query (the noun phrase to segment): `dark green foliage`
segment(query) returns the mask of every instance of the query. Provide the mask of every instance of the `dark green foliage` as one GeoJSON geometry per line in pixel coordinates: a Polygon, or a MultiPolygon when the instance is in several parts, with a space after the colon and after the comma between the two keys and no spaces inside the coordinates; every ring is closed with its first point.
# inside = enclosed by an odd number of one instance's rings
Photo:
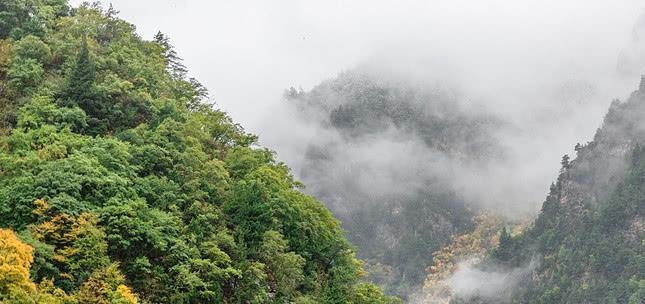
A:
{"type": "Polygon", "coordinates": [[[94,64],[90,59],[90,54],[86,38],[83,38],[78,55],[75,61],[75,64],[68,77],[66,85],[62,93],[63,104],[67,106],[80,106],[87,113],[99,114],[96,110],[92,108],[91,100],[96,98],[94,83],[96,78],[96,70],[94,64]]]}
{"type": "Polygon", "coordinates": [[[0,23],[0,38],[14,37],[13,53],[6,73],[0,70],[0,86],[12,88],[11,95],[0,96],[0,102],[10,103],[14,115],[0,118],[8,134],[0,133],[0,226],[19,231],[23,239],[35,248],[31,279],[37,283],[50,278],[54,284],[82,301],[97,298],[91,286],[124,281],[146,303],[393,303],[375,286],[360,282],[361,266],[338,223],[319,202],[299,190],[302,185],[293,179],[285,165],[276,161],[272,152],[256,147],[256,137],[245,132],[224,113],[201,102],[208,92],[197,82],[186,78],[167,39],[158,37],[156,42],[142,41],[134,32],[134,27],[117,18],[115,10],[84,5],[70,12],[55,10],[51,20],[36,20],[44,7],[58,7],[59,1],[12,1],[2,1],[0,8],[7,9],[0,23]],[[32,23],[41,26],[45,36],[33,31],[32,23]]]}
{"type": "Polygon", "coordinates": [[[96,69],[91,59],[86,38],[83,38],[75,64],[70,73],[67,79],[65,87],[61,95],[61,104],[68,107],[79,107],[88,115],[88,124],[87,133],[94,135],[102,134],[106,132],[108,127],[109,109],[106,104],[100,100],[95,87],[96,73],[96,69]]]}
{"type": "Polygon", "coordinates": [[[494,251],[492,255],[498,260],[503,261],[507,261],[511,257],[512,251],[511,253],[512,247],[512,241],[511,236],[505,227],[504,227],[500,233],[498,247],[494,251]]]}
{"type": "Polygon", "coordinates": [[[12,38],[19,39],[30,34],[40,36],[44,35],[48,30],[55,18],[66,15],[69,9],[66,0],[5,0],[0,3],[0,39],[12,38]]]}
{"type": "Polygon", "coordinates": [[[162,47],[164,56],[166,58],[166,62],[167,70],[177,79],[184,79],[188,71],[186,67],[182,62],[182,59],[178,55],[170,42],[170,40],[167,36],[160,32],[159,32],[154,36],[154,41],[162,47]]]}

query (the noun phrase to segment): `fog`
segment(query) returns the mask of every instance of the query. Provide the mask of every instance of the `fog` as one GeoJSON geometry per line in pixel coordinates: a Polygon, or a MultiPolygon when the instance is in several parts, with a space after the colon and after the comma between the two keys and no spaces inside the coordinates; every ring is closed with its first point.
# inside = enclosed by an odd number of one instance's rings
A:
{"type": "MultiPolygon", "coordinates": [[[[426,187],[448,187],[458,193],[466,202],[511,216],[536,213],[558,171],[562,154],[572,153],[575,144],[590,141],[612,100],[625,98],[636,88],[645,69],[645,3],[641,0],[509,0],[288,1],[206,1],[150,0],[140,1],[115,0],[102,1],[106,7],[111,2],[124,19],[136,25],[140,36],[150,39],[159,30],[168,35],[193,76],[208,88],[215,103],[249,131],[259,135],[261,144],[275,150],[279,159],[287,163],[313,194],[334,191],[381,199],[402,196],[426,187]],[[356,70],[394,86],[414,88],[421,92],[443,92],[464,115],[490,114],[500,121],[499,127],[489,131],[495,147],[503,152],[500,157],[483,157],[475,161],[456,160],[454,156],[423,144],[421,137],[393,127],[359,140],[349,140],[329,127],[324,113],[313,111],[305,115],[284,99],[284,91],[290,87],[302,88],[306,92],[343,72],[356,70]],[[311,146],[325,147],[331,156],[316,174],[305,174],[311,146]]],[[[466,267],[455,274],[452,287],[465,294],[479,288],[481,281],[508,286],[508,275],[501,273],[480,273],[466,267]]],[[[337,214],[352,211],[342,202],[326,201],[337,214]]],[[[380,233],[381,237],[396,240],[397,236],[380,233]]],[[[514,274],[524,274],[531,266],[514,274]]]]}
{"type": "MultiPolygon", "coordinates": [[[[121,12],[120,16],[136,25],[141,36],[149,39],[159,30],[169,35],[192,73],[209,88],[218,104],[251,130],[263,136],[258,120],[266,109],[279,102],[282,90],[293,85],[307,89],[343,70],[365,62],[376,62],[414,77],[432,77],[453,82],[481,94],[516,96],[514,104],[532,104],[537,101],[519,100],[561,80],[586,80],[596,84],[615,74],[617,55],[631,43],[633,25],[645,5],[639,0],[545,0],[499,0],[479,1],[457,0],[413,1],[259,1],[103,0],[104,5],[111,3],[121,12]]],[[[515,106],[504,103],[515,111],[515,106]]]]}
{"type": "Polygon", "coordinates": [[[570,152],[575,143],[589,141],[610,101],[627,95],[637,84],[645,62],[643,54],[645,35],[633,29],[645,6],[641,1],[624,0],[514,1],[495,0],[485,1],[279,1],[115,1],[103,1],[106,6],[111,2],[123,18],[135,24],[141,37],[150,38],[159,30],[169,35],[192,74],[208,87],[215,102],[248,130],[259,135],[262,143],[277,151],[279,157],[293,167],[296,175],[309,136],[315,133],[311,126],[289,124],[296,118],[284,106],[282,91],[291,86],[308,89],[342,71],[360,66],[368,67],[378,74],[421,85],[439,85],[457,90],[468,104],[481,104],[514,123],[515,129],[505,130],[499,140],[513,156],[509,162],[495,168],[502,175],[517,172],[511,185],[501,179],[502,185],[474,185],[491,191],[522,188],[511,200],[521,197],[535,205],[539,202],[558,168],[559,157],[570,152]]]}
{"type": "Polygon", "coordinates": [[[490,269],[482,270],[475,268],[471,262],[467,261],[458,264],[457,269],[447,281],[450,288],[455,296],[466,299],[476,297],[481,297],[485,299],[494,299],[499,303],[504,303],[510,300],[510,291],[523,281],[524,278],[530,275],[533,270],[539,265],[538,260],[533,259],[525,265],[512,269],[490,269]]]}

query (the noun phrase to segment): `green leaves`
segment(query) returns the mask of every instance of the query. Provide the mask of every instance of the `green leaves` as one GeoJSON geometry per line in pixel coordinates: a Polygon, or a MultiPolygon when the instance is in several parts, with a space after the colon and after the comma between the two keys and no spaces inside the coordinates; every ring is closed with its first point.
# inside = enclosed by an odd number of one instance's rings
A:
{"type": "Polygon", "coordinates": [[[44,42],[38,37],[31,35],[29,35],[17,41],[13,46],[12,51],[13,60],[18,60],[33,59],[42,65],[46,65],[50,62],[51,58],[51,51],[48,45],[44,42]]]}
{"type": "Polygon", "coordinates": [[[293,252],[287,252],[288,248],[288,243],[278,231],[268,231],[264,233],[263,240],[260,250],[260,258],[268,268],[271,288],[276,294],[277,299],[292,299],[299,295],[298,288],[305,279],[303,269],[305,263],[305,259],[299,255],[293,252]]]}
{"type": "Polygon", "coordinates": [[[46,125],[55,125],[58,129],[67,128],[78,133],[87,126],[86,117],[86,113],[77,107],[73,108],[59,108],[52,102],[52,98],[48,96],[33,96],[19,111],[19,119],[16,127],[28,129],[37,129],[46,125]]]}
{"type": "Polygon", "coordinates": [[[42,65],[35,59],[30,58],[26,59],[21,58],[12,61],[7,73],[8,83],[14,90],[24,92],[28,94],[34,90],[32,89],[42,82],[44,71],[42,65]]]}
{"type": "Polygon", "coordinates": [[[200,303],[341,302],[361,290],[361,298],[370,299],[371,292],[380,297],[376,288],[355,287],[362,269],[337,222],[321,203],[303,193],[285,165],[276,161],[271,150],[253,147],[258,137],[247,133],[225,113],[200,102],[208,92],[195,80],[187,80],[179,65],[168,66],[171,46],[140,40],[132,25],[116,18],[113,10],[104,11],[96,6],[82,6],[67,17],[64,0],[14,1],[0,3],[11,12],[0,14],[0,35],[14,35],[18,40],[0,43],[0,78],[6,74],[13,100],[0,126],[9,126],[10,133],[0,138],[0,224],[19,230],[35,249],[32,277],[36,282],[53,279],[51,289],[62,288],[76,301],[87,303],[136,303],[136,297],[126,284],[146,302],[200,303]]]}

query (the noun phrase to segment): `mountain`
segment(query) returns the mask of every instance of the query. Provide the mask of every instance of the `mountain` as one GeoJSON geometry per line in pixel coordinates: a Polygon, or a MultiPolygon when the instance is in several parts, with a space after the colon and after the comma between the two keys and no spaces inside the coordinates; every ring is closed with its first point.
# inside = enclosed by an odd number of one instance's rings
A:
{"type": "Polygon", "coordinates": [[[257,145],[256,136],[247,133],[226,114],[208,104],[206,89],[195,80],[186,77],[187,71],[166,36],[159,34],[150,42],[137,36],[134,26],[118,18],[116,10],[89,3],[72,9],[65,0],[3,0],[0,4],[0,238],[0,303],[398,303],[397,299],[386,296],[377,286],[361,281],[365,271],[337,221],[319,201],[301,191],[302,184],[293,178],[288,167],[274,158],[274,153],[257,145]]]}
{"type": "Polygon", "coordinates": [[[460,167],[503,157],[502,148],[497,145],[493,132],[502,125],[502,121],[484,111],[478,112],[463,106],[454,93],[443,89],[411,86],[356,67],[318,85],[308,92],[291,89],[285,94],[288,104],[296,108],[300,119],[318,131],[309,138],[307,151],[298,173],[308,186],[307,191],[325,203],[342,223],[350,241],[359,248],[359,256],[367,260],[371,280],[387,287],[386,291],[405,298],[420,288],[426,275],[425,269],[432,264],[432,253],[449,243],[452,237],[472,230],[475,225],[471,219],[477,211],[467,207],[467,203],[457,190],[455,173],[460,167]]]}
{"type": "Polygon", "coordinates": [[[521,233],[512,236],[503,230],[497,247],[489,251],[488,258],[477,266],[482,272],[491,271],[509,274],[518,269],[524,269],[521,275],[512,277],[518,282],[490,292],[481,288],[471,288],[467,294],[457,294],[450,303],[643,303],[645,299],[645,193],[645,124],[645,78],[638,89],[624,102],[614,101],[591,142],[584,145],[577,144],[575,148],[577,155],[572,161],[566,154],[561,161],[562,168],[548,195],[536,220],[521,233]]]}

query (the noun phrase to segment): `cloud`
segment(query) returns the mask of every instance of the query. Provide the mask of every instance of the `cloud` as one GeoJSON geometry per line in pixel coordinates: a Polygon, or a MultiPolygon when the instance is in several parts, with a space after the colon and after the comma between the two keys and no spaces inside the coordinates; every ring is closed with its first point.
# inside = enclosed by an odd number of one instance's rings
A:
{"type": "Polygon", "coordinates": [[[539,264],[537,260],[533,259],[526,265],[508,270],[483,270],[475,268],[471,261],[466,261],[459,264],[456,271],[447,281],[455,297],[466,298],[480,297],[486,299],[499,301],[497,303],[503,303],[510,299],[510,292],[514,289],[537,268],[539,264]]]}

